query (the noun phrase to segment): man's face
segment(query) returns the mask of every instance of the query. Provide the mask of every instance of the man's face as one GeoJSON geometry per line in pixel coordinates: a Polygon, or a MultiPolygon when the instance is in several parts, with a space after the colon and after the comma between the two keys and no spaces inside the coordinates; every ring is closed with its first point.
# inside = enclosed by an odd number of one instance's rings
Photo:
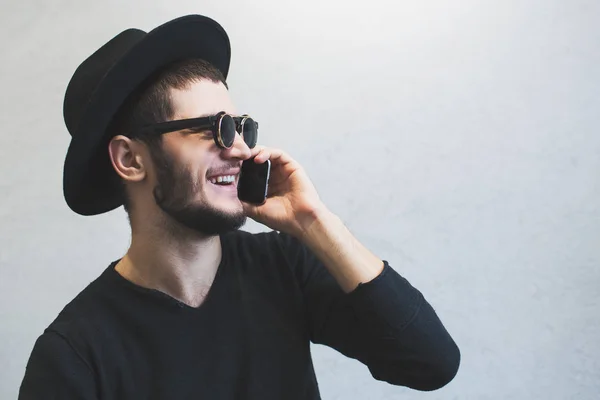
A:
{"type": "MultiPolygon", "coordinates": [[[[163,141],[160,152],[152,154],[155,176],[153,195],[157,205],[168,215],[179,223],[204,235],[214,235],[237,229],[245,223],[246,219],[240,202],[237,197],[237,182],[242,161],[250,157],[250,150],[238,134],[232,149],[221,149],[215,143],[211,132],[198,133],[184,130],[163,135],[163,141]],[[214,183],[215,179],[226,176],[234,176],[234,181],[228,184],[214,183]]],[[[213,115],[221,111],[237,114],[224,84],[203,80],[191,84],[188,90],[172,90],[171,97],[175,114],[173,119],[182,119],[213,115]]]]}

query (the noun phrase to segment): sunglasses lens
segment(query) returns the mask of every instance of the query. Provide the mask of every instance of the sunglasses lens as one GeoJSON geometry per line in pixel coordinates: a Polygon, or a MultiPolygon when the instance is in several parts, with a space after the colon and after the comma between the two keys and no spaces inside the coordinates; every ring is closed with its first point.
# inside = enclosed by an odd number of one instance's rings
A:
{"type": "Polygon", "coordinates": [[[258,131],[257,133],[257,125],[255,121],[251,118],[247,118],[244,122],[242,132],[243,137],[245,142],[249,148],[253,148],[257,142],[258,131]]]}
{"type": "Polygon", "coordinates": [[[221,140],[224,146],[227,148],[231,147],[234,142],[236,133],[236,125],[234,119],[229,115],[224,115],[221,120],[220,131],[221,140]]]}

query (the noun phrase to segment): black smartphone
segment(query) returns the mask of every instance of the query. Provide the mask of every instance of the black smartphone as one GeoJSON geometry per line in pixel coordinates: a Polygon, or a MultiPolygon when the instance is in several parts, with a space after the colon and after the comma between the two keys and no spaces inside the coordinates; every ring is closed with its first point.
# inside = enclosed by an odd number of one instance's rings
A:
{"type": "Polygon", "coordinates": [[[243,161],[241,168],[240,175],[238,182],[238,198],[245,202],[255,204],[263,204],[266,200],[268,189],[268,185],[270,174],[271,164],[270,159],[261,164],[255,162],[253,158],[243,161]]]}

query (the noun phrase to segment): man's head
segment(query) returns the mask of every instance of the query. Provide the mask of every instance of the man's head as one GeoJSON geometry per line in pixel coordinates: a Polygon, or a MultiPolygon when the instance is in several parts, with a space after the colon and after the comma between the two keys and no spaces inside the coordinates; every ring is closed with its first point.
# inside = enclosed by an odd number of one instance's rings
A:
{"type": "Polygon", "coordinates": [[[211,131],[198,132],[184,130],[166,133],[162,135],[135,135],[136,129],[146,125],[168,121],[214,115],[221,111],[236,114],[223,75],[215,68],[203,60],[187,60],[172,65],[160,71],[128,98],[111,125],[111,132],[114,136],[109,145],[110,158],[114,169],[123,182],[124,206],[130,217],[150,221],[156,220],[152,214],[156,214],[169,225],[169,229],[184,226],[205,235],[213,235],[239,228],[246,221],[241,204],[237,198],[236,183],[241,162],[250,156],[250,150],[239,135],[230,149],[222,149],[216,146],[211,131]],[[227,186],[213,183],[216,176],[235,175],[236,182],[227,186]]]}

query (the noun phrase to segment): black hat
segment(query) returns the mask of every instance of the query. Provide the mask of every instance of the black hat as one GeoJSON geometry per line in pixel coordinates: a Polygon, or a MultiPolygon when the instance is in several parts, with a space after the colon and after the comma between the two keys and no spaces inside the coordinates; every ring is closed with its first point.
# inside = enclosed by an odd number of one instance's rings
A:
{"type": "Polygon", "coordinates": [[[113,118],[128,96],[142,83],[160,69],[176,61],[193,58],[203,59],[217,68],[226,79],[229,69],[231,52],[229,39],[224,29],[215,21],[205,16],[189,15],[168,22],[147,33],[138,29],[128,29],[119,34],[95,52],[78,67],[68,85],[65,96],[63,112],[67,128],[72,137],[64,163],[63,186],[65,200],[71,209],[80,215],[96,215],[115,209],[123,203],[117,175],[112,169],[108,153],[108,144],[111,138],[107,130],[113,118]]]}

